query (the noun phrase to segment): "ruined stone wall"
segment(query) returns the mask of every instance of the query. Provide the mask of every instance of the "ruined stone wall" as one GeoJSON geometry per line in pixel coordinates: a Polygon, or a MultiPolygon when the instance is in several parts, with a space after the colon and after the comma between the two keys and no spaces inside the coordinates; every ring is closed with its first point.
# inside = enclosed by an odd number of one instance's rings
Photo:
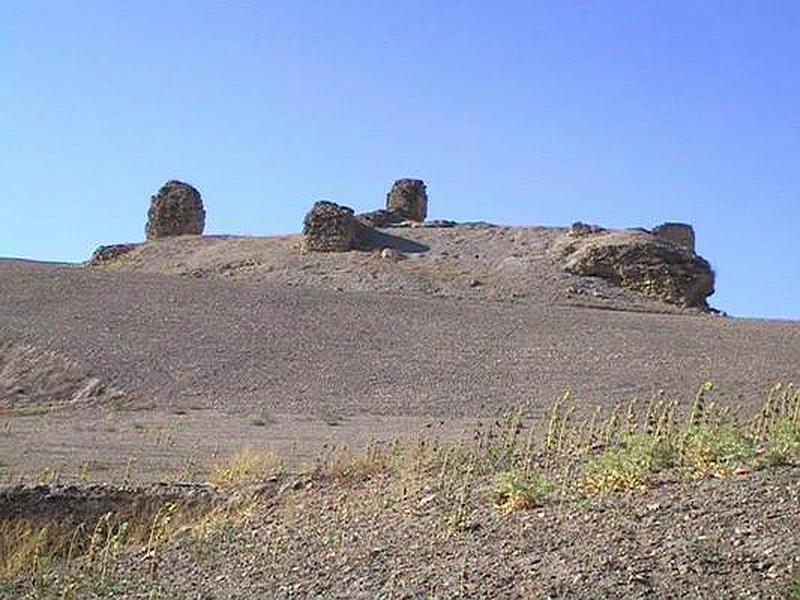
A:
{"type": "Polygon", "coordinates": [[[203,233],[205,222],[205,212],[201,196],[198,190],[186,183],[172,179],[162,186],[156,194],[152,196],[145,231],[148,240],[157,238],[191,234],[199,235],[203,233]]]}
{"type": "Polygon", "coordinates": [[[305,249],[309,251],[322,252],[343,252],[351,250],[358,245],[363,226],[356,218],[351,208],[326,201],[319,201],[314,204],[312,208],[305,216],[303,231],[305,249]]]}
{"type": "Polygon", "coordinates": [[[670,222],[657,226],[652,231],[653,235],[670,241],[694,253],[695,251],[695,234],[692,226],[684,223],[679,223],[670,222]]]}
{"type": "Polygon", "coordinates": [[[425,184],[422,180],[416,179],[401,179],[394,182],[393,186],[387,196],[386,206],[386,210],[396,214],[406,220],[420,222],[425,221],[427,216],[428,198],[425,184]]]}
{"type": "Polygon", "coordinates": [[[643,230],[608,231],[598,227],[593,228],[573,226],[557,245],[565,261],[564,268],[575,275],[600,277],[653,298],[672,304],[689,307],[708,308],[707,299],[714,291],[715,275],[708,262],[696,254],[683,243],[666,236],[643,230]]]}

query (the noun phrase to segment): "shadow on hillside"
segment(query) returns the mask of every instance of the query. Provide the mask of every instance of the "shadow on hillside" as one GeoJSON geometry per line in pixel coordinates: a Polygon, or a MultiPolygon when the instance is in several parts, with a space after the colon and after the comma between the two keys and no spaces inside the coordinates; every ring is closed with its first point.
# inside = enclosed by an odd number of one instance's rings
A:
{"type": "Polygon", "coordinates": [[[362,243],[362,247],[368,250],[390,248],[403,253],[422,253],[430,251],[430,247],[412,240],[378,231],[373,229],[365,237],[362,243]]]}

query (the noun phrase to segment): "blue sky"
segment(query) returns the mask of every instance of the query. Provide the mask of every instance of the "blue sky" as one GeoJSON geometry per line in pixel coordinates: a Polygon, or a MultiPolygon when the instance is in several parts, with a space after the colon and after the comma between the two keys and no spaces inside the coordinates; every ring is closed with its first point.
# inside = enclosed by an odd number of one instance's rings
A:
{"type": "Polygon", "coordinates": [[[0,256],[81,261],[99,244],[141,240],[149,197],[168,178],[184,179],[201,189],[208,214],[206,232],[264,235],[299,231],[303,214],[316,199],[329,199],[362,210],[380,207],[394,178],[421,177],[428,182],[431,217],[515,224],[564,225],[579,220],[610,226],[652,226],[670,219],[694,224],[699,250],[716,268],[719,282],[712,304],[735,315],[800,318],[800,5],[796,1],[545,2],[288,1],[284,2],[67,1],[2,0],[0,14],[0,256]]]}

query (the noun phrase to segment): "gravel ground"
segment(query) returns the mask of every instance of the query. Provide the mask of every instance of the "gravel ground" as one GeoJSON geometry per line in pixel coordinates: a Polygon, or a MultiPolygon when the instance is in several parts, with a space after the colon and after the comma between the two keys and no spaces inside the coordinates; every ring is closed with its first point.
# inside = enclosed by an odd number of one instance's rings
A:
{"type": "MultiPolygon", "coordinates": [[[[291,484],[278,480],[260,486],[260,500],[226,525],[207,525],[200,537],[185,532],[158,547],[157,555],[142,550],[110,563],[103,579],[78,580],[88,588],[72,588],[82,597],[201,599],[406,598],[566,599],[727,598],[791,599],[792,578],[800,571],[800,541],[796,535],[800,508],[800,479],[797,467],[780,467],[719,479],[692,481],[666,479],[651,490],[552,504],[506,515],[493,508],[480,490],[466,502],[470,526],[456,529],[449,525],[453,499],[412,487],[401,494],[382,477],[361,482],[300,479],[291,484]]],[[[113,492],[103,504],[101,492],[92,487],[82,495],[104,510],[113,504],[125,514],[127,502],[145,502],[172,489],[144,491],[141,500],[130,499],[130,491],[113,492]]],[[[0,589],[0,598],[39,598],[47,587],[42,579],[27,577],[0,589]]],[[[80,511],[87,505],[79,491],[45,493],[36,489],[37,505],[42,511],[72,501],[80,511]]],[[[201,490],[191,490],[195,504],[201,490]]]]}
{"type": "Polygon", "coordinates": [[[420,258],[389,262],[373,252],[307,256],[294,250],[298,237],[268,238],[185,237],[142,244],[126,259],[103,268],[0,259],[0,417],[7,433],[0,440],[7,468],[19,472],[54,469],[71,474],[100,455],[114,473],[130,459],[131,445],[158,459],[141,472],[150,478],[179,469],[189,460],[208,460],[227,446],[272,444],[307,457],[331,442],[357,444],[372,436],[382,440],[436,426],[442,435],[460,436],[474,421],[520,407],[533,418],[544,416],[555,398],[569,388],[582,405],[616,405],[650,398],[661,390],[688,403],[701,381],[714,380],[719,398],[752,411],[774,383],[797,380],[800,361],[800,323],[729,318],[687,311],[635,298],[600,281],[572,277],[559,270],[547,252],[562,230],[507,228],[471,229],[390,230],[387,241],[406,250],[427,248],[420,258]],[[153,430],[165,431],[173,445],[139,440],[153,430]],[[272,427],[254,428],[251,423],[265,414],[272,427]],[[56,413],[41,415],[43,406],[56,404],[56,413]],[[594,309],[569,305],[593,299],[594,309]]]}
{"type": "Polygon", "coordinates": [[[643,494],[609,497],[572,505],[556,506],[503,516],[483,502],[477,503],[469,531],[454,533],[441,526],[447,517],[446,509],[437,499],[426,505],[424,493],[396,503],[378,503],[373,489],[333,488],[300,493],[259,517],[260,523],[246,528],[242,534],[216,538],[207,565],[190,557],[185,546],[176,546],[167,580],[184,582],[173,588],[195,598],[205,589],[209,598],[668,598],[781,598],[786,592],[791,571],[800,564],[800,542],[796,534],[800,510],[800,480],[797,468],[769,473],[756,473],[736,479],[667,484],[643,494]]]}
{"type": "Polygon", "coordinates": [[[568,387],[581,402],[608,404],[628,402],[634,395],[646,400],[659,390],[688,400],[702,380],[715,380],[721,394],[759,404],[773,383],[797,379],[800,362],[800,323],[722,318],[714,315],[672,315],[588,309],[539,303],[505,303],[296,287],[91,269],[3,260],[0,265],[0,336],[46,347],[81,365],[90,374],[155,407],[204,407],[251,413],[262,408],[284,413],[314,413],[325,408],[344,415],[355,414],[436,416],[444,418],[494,415],[514,405],[542,411],[568,387]]]}

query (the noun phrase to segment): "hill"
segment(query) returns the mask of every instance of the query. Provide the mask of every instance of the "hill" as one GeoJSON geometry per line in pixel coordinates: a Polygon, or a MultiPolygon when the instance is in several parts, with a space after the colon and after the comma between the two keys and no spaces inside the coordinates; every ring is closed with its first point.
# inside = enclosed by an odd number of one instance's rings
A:
{"type": "MultiPolygon", "coordinates": [[[[333,414],[338,421],[363,421],[360,430],[395,433],[393,426],[371,424],[386,416],[410,418],[415,426],[429,419],[454,419],[453,432],[467,422],[494,417],[516,406],[539,415],[567,388],[586,405],[622,405],[636,398],[645,402],[657,394],[688,399],[703,381],[714,380],[721,396],[732,398],[744,409],[753,409],[774,383],[793,380],[800,360],[800,323],[738,319],[664,303],[597,277],[587,278],[565,272],[552,251],[567,229],[470,227],[383,229],[378,249],[340,253],[302,252],[302,237],[254,238],[185,236],[151,240],[100,266],[47,264],[10,260],[0,262],[0,320],[7,375],[2,381],[2,400],[13,411],[63,405],[67,413],[116,406],[147,406],[175,422],[174,411],[209,410],[250,419],[266,410],[293,421],[333,414]],[[404,253],[405,259],[383,258],[386,246],[404,253]],[[37,374],[22,386],[18,373],[37,374]]],[[[333,437],[350,434],[339,428],[333,437]]]]}
{"type": "MultiPolygon", "coordinates": [[[[714,381],[713,400],[747,419],[757,414],[773,384],[796,380],[800,356],[800,323],[728,318],[708,308],[686,270],[687,254],[670,243],[653,242],[651,232],[448,224],[371,228],[359,247],[347,252],[308,252],[302,235],[262,238],[223,236],[166,237],[105,251],[83,266],[0,259],[0,400],[5,427],[0,439],[1,466],[8,480],[90,482],[116,486],[175,479],[191,489],[208,476],[204,467],[247,448],[269,448],[286,456],[288,472],[257,488],[259,526],[240,524],[208,567],[199,568],[179,536],[168,551],[176,570],[169,589],[192,597],[195,580],[225,582],[212,597],[346,597],[350,589],[368,598],[398,575],[391,565],[404,565],[406,576],[392,588],[412,595],[519,597],[526,590],[535,597],[589,597],[599,588],[606,597],[668,597],[671,576],[686,595],[720,589],[721,578],[695,566],[683,545],[668,542],[662,559],[649,563],[655,579],[636,566],[659,549],[645,539],[612,496],[589,511],[565,497],[566,513],[554,506],[509,522],[486,505],[497,466],[470,476],[470,525],[452,525],[456,489],[424,470],[410,482],[405,469],[369,454],[356,462],[359,476],[329,460],[334,447],[367,448],[393,439],[456,441],[494,439],[488,431],[514,412],[538,439],[548,424],[554,400],[570,390],[575,419],[588,419],[597,406],[605,416],[639,401],[640,411],[675,399],[679,414],[686,416],[700,383],[714,381]],[[248,563],[244,539],[270,540],[273,534],[284,540],[279,561],[248,563]],[[361,556],[381,544],[373,521],[384,517],[403,542],[384,544],[385,566],[370,568],[361,556]],[[515,578],[516,569],[535,572],[542,558],[532,543],[533,518],[548,524],[547,546],[545,579],[515,578]],[[594,535],[610,544],[633,543],[631,552],[616,556],[624,578],[607,563],[588,560],[599,549],[588,540],[594,535]],[[287,515],[300,504],[321,514],[319,526],[287,515]],[[451,523],[428,546],[420,547],[421,525],[433,532],[440,522],[451,523]],[[352,537],[347,550],[335,550],[325,540],[342,534],[344,522],[352,537]],[[326,466],[308,479],[301,464],[309,461],[326,466]],[[599,275],[580,274],[575,257],[586,260],[599,275]],[[457,581],[448,576],[457,563],[472,570],[457,581]],[[592,533],[574,544],[576,519],[592,533]],[[383,514],[367,497],[402,508],[383,514]],[[242,583],[237,577],[249,570],[263,578],[242,583]],[[446,552],[456,534],[460,552],[446,552]],[[316,553],[310,563],[297,544],[316,553]],[[332,575],[345,564],[346,578],[332,575]],[[335,517],[344,505],[349,517],[335,517]]],[[[771,598],[772,578],[785,590],[798,539],[778,536],[769,523],[787,527],[796,503],[796,466],[758,472],[726,485],[703,481],[695,486],[668,479],[628,508],[651,524],[661,541],[684,535],[695,553],[709,534],[723,545],[728,521],[748,520],[779,549],[761,572],[757,539],[747,538],[733,560],[709,549],[709,560],[720,561],[732,594],[757,592],[771,598]],[[698,531],[683,529],[679,521],[708,492],[718,500],[695,511],[698,531]],[[774,511],[754,500],[774,485],[774,511]],[[667,506],[661,519],[653,506],[667,506]]],[[[47,515],[69,521],[76,513],[56,492],[35,504],[47,515]]],[[[130,557],[131,587],[120,598],[145,593],[142,564],[130,557]]],[[[13,512],[31,502],[28,488],[4,491],[13,512]]],[[[92,506],[128,514],[127,500],[92,506]]],[[[241,490],[218,501],[240,511],[241,490]]],[[[7,593],[22,598],[24,581],[7,593]]],[[[148,491],[125,492],[144,499],[148,491]]]]}

